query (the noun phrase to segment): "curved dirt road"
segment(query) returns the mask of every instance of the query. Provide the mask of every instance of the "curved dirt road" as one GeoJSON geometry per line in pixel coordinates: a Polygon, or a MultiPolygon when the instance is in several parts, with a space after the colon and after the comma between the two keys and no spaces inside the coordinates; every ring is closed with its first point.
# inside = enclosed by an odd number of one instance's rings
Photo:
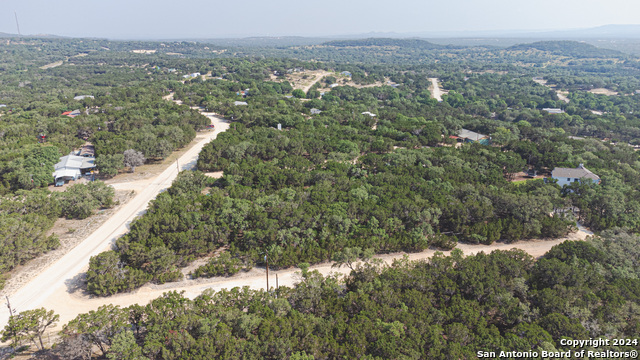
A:
{"type": "MultiPolygon", "coordinates": [[[[147,180],[137,195],[125,205],[93,233],[64,256],[10,296],[11,307],[18,312],[41,307],[52,309],[58,313],[68,314],[74,311],[72,304],[68,303],[68,292],[73,289],[88,268],[89,258],[109,249],[116,239],[127,232],[129,224],[138,216],[145,212],[149,202],[161,192],[169,188],[179,172],[177,164],[167,168],[157,177],[147,180]],[[61,292],[67,295],[60,296],[61,292]]],[[[179,158],[178,162],[181,170],[192,169],[195,165],[201,149],[221,132],[226,131],[229,127],[229,123],[225,120],[217,117],[212,113],[201,112],[210,119],[215,126],[215,131],[206,131],[198,134],[196,138],[197,143],[179,158]]],[[[3,309],[0,313],[0,329],[8,322],[9,312],[3,309]]],[[[66,317],[61,318],[61,323],[65,323],[76,315],[70,318],[66,317]]],[[[83,307],[74,313],[78,314],[85,311],[83,307]]]]}
{"type": "MultiPolygon", "coordinates": [[[[93,298],[84,294],[82,290],[64,287],[58,287],[45,304],[47,308],[55,310],[60,316],[58,327],[73,319],[79,314],[94,310],[103,305],[112,304],[124,307],[136,304],[144,305],[168,291],[184,291],[185,297],[194,298],[207,289],[218,290],[247,286],[252,289],[266,289],[265,268],[255,268],[248,272],[243,272],[228,278],[220,277],[208,279],[188,280],[161,285],[146,285],[131,293],[117,295],[105,298],[93,298]]],[[[510,244],[498,243],[487,246],[481,245],[460,244],[456,247],[466,255],[498,250],[521,249],[535,257],[540,257],[554,246],[568,240],[583,240],[592,233],[581,226],[579,231],[569,235],[566,238],[546,241],[540,240],[526,241],[510,244]]],[[[269,287],[275,287],[277,273],[279,285],[292,287],[299,280],[298,273],[299,269],[295,268],[276,271],[270,271],[269,287]]],[[[345,267],[339,268],[332,268],[332,263],[328,262],[311,266],[310,270],[316,270],[325,276],[331,273],[340,274],[348,274],[351,270],[345,267]]],[[[406,254],[409,260],[423,260],[432,257],[436,251],[431,249],[420,253],[406,254]]],[[[405,254],[400,253],[375,256],[390,265],[394,259],[401,259],[405,254]]]]}
{"type": "Polygon", "coordinates": [[[306,93],[310,90],[312,86],[326,76],[332,75],[332,72],[326,71],[321,71],[317,74],[313,74],[317,77],[315,79],[311,81],[308,85],[302,88],[302,90],[306,93]]]}

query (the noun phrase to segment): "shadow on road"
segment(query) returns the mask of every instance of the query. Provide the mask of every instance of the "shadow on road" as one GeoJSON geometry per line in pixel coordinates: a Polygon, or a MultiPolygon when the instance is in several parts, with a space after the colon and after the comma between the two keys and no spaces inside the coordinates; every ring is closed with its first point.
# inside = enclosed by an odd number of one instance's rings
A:
{"type": "Polygon", "coordinates": [[[72,278],[65,280],[65,285],[69,294],[81,295],[82,296],[87,296],[92,295],[88,292],[87,288],[86,273],[82,272],[82,273],[78,274],[72,278]]]}

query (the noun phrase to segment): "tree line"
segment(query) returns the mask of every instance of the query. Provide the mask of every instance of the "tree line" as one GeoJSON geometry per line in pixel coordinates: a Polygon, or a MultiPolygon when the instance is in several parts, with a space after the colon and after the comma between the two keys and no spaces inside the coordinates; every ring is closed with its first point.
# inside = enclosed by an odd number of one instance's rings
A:
{"type": "MultiPolygon", "coordinates": [[[[388,267],[371,260],[359,263],[343,281],[333,276],[324,277],[301,263],[300,280],[293,288],[281,286],[268,292],[237,288],[216,292],[206,291],[191,301],[178,292],[169,292],[145,305],[135,305],[125,308],[109,305],[79,316],[63,327],[61,339],[54,349],[42,351],[42,356],[67,359],[87,359],[95,355],[113,359],[209,359],[213,357],[229,359],[328,359],[351,358],[389,359],[423,359],[476,358],[478,351],[566,351],[571,349],[561,343],[562,339],[632,338],[638,333],[640,289],[637,245],[639,238],[616,230],[585,241],[568,241],[554,247],[538,261],[521,250],[497,251],[466,256],[455,250],[448,256],[437,254],[429,260],[414,262],[398,260],[388,267]]],[[[38,334],[45,325],[56,320],[54,313],[41,309],[16,315],[3,331],[3,341],[12,340],[16,347],[29,341],[38,343],[38,334]],[[14,324],[25,319],[39,320],[38,324],[19,332],[14,324]]],[[[610,344],[596,350],[627,351],[640,349],[635,343],[628,347],[610,344]]]]}

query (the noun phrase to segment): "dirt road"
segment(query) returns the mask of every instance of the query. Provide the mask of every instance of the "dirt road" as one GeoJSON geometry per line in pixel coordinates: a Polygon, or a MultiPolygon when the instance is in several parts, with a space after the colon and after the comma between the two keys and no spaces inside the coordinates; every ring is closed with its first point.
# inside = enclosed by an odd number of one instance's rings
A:
{"type": "Polygon", "coordinates": [[[556,92],[556,94],[560,100],[566,103],[570,103],[570,99],[567,96],[569,92],[567,91],[562,91],[557,89],[555,85],[548,85],[546,80],[539,78],[533,78],[533,81],[539,84],[547,87],[551,89],[556,92]]]}
{"type": "MultiPolygon", "coordinates": [[[[117,238],[126,233],[131,222],[146,211],[148,203],[160,193],[169,187],[178,174],[178,166],[170,166],[160,174],[142,184],[137,195],[121,208],[100,227],[58,261],[54,263],[33,279],[10,296],[11,305],[17,312],[42,307],[70,315],[70,311],[78,314],[85,311],[86,306],[76,311],[68,301],[70,297],[68,293],[69,289],[75,288],[79,280],[87,270],[90,257],[110,248],[117,238]]],[[[215,126],[215,131],[202,132],[196,137],[197,143],[180,157],[178,161],[180,170],[192,169],[196,163],[198,155],[203,147],[220,133],[228,129],[230,125],[227,121],[212,114],[203,112],[215,126]]],[[[2,310],[0,314],[0,329],[6,324],[9,316],[8,311],[2,310]]],[[[63,323],[74,317],[61,319],[63,323]]]]}
{"type": "MultiPolygon", "coordinates": [[[[207,289],[218,290],[247,286],[252,289],[262,289],[266,288],[265,268],[255,268],[248,272],[242,272],[232,277],[226,278],[221,277],[208,279],[187,280],[161,285],[147,285],[131,293],[118,295],[106,298],[91,298],[78,289],[58,286],[42,305],[60,314],[60,322],[59,327],[71,320],[81,313],[85,313],[107,304],[112,304],[124,307],[136,304],[143,305],[169,291],[184,291],[185,297],[194,298],[207,289]]],[[[463,251],[466,256],[482,252],[486,253],[497,250],[521,249],[535,257],[540,257],[554,246],[568,240],[583,240],[593,233],[581,227],[579,231],[571,234],[566,238],[547,241],[540,240],[521,242],[510,244],[499,243],[488,246],[482,245],[459,244],[457,248],[463,251]]],[[[277,273],[280,286],[292,286],[299,281],[298,269],[294,268],[277,271],[270,271],[270,287],[275,286],[277,273]]],[[[391,264],[394,259],[400,259],[406,254],[411,261],[428,259],[434,255],[435,250],[428,250],[423,252],[410,254],[398,253],[376,256],[387,264],[391,264]]],[[[328,262],[313,266],[309,269],[319,271],[323,276],[331,273],[340,274],[347,274],[351,271],[347,267],[339,268],[333,268],[332,263],[328,262]]]]}
{"type": "Polygon", "coordinates": [[[438,79],[436,78],[429,78],[432,84],[432,97],[438,101],[438,102],[442,102],[443,101],[441,95],[442,97],[443,93],[440,88],[438,83],[438,79]]]}
{"type": "Polygon", "coordinates": [[[302,90],[306,93],[310,90],[312,86],[326,76],[332,75],[332,72],[325,71],[321,71],[318,73],[312,73],[315,77],[309,84],[302,88],[302,90]]]}

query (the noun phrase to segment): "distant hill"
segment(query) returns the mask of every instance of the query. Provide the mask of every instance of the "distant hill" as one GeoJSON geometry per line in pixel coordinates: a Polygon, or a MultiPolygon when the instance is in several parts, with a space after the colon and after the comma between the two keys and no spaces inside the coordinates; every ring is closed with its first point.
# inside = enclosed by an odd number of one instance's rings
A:
{"type": "MultiPolygon", "coordinates": [[[[451,38],[473,39],[486,38],[521,38],[545,40],[576,40],[599,39],[640,39],[640,25],[617,25],[613,24],[590,28],[558,30],[475,30],[453,31],[437,31],[406,33],[388,33],[383,37],[400,38],[406,38],[410,37],[415,38],[446,39],[451,38]]],[[[362,36],[352,36],[350,38],[361,38],[362,36]]],[[[384,35],[377,35],[376,36],[381,37],[384,35]]]]}
{"type": "Polygon", "coordinates": [[[32,35],[23,35],[23,37],[35,38],[39,38],[58,39],[67,39],[69,38],[65,36],[61,36],[53,34],[34,34],[32,35]]]}
{"type": "Polygon", "coordinates": [[[624,57],[625,55],[619,51],[600,48],[590,44],[574,41],[542,41],[532,43],[515,45],[507,48],[507,50],[518,51],[533,49],[550,52],[555,55],[582,58],[597,58],[624,57]]]}
{"type": "Polygon", "coordinates": [[[312,38],[293,36],[284,36],[282,37],[258,37],[236,38],[188,39],[189,40],[204,43],[212,44],[220,46],[236,46],[241,47],[245,46],[252,47],[280,47],[295,46],[318,45],[331,39],[329,38],[312,38]]]}
{"type": "Polygon", "coordinates": [[[640,39],[640,25],[606,25],[592,28],[560,31],[558,31],[537,33],[540,35],[548,37],[572,39],[582,38],[587,39],[601,38],[602,39],[616,38],[621,39],[640,39]]]}
{"type": "Polygon", "coordinates": [[[56,35],[46,34],[21,35],[9,33],[0,32],[0,38],[15,38],[19,37],[24,38],[40,38],[59,39],[63,39],[67,37],[65,37],[56,35]]]}
{"type": "Polygon", "coordinates": [[[381,38],[366,38],[368,39],[341,40],[330,41],[322,44],[327,46],[342,47],[356,47],[369,46],[392,47],[414,48],[427,49],[440,49],[449,48],[452,46],[448,46],[436,44],[424,40],[416,39],[403,39],[381,38]]]}

